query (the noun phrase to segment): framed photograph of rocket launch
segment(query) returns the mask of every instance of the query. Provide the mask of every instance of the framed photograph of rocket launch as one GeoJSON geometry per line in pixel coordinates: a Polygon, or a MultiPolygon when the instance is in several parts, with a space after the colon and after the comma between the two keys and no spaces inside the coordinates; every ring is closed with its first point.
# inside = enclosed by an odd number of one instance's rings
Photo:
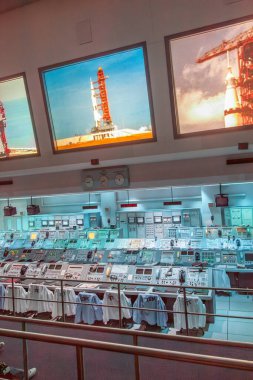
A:
{"type": "Polygon", "coordinates": [[[246,129],[253,126],[253,16],[242,19],[233,20],[229,22],[218,24],[184,33],[165,37],[165,41],[169,78],[172,113],[175,137],[185,137],[200,134],[232,131],[246,129]]]}
{"type": "Polygon", "coordinates": [[[39,154],[38,149],[33,120],[28,94],[25,74],[21,73],[14,76],[0,78],[0,159],[8,159],[33,156],[39,154]]]}
{"type": "Polygon", "coordinates": [[[155,130],[146,49],[145,42],[136,45],[60,64],[41,68],[39,70],[51,134],[53,149],[55,153],[120,144],[155,141],[155,130]]]}

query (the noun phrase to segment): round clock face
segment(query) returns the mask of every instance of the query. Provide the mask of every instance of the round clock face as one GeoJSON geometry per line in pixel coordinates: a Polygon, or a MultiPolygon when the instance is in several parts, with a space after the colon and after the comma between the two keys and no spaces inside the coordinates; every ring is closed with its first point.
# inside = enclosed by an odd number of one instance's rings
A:
{"type": "Polygon", "coordinates": [[[91,188],[93,186],[94,182],[93,178],[91,176],[87,176],[84,181],[85,185],[87,188],[91,188]]]}
{"type": "Polygon", "coordinates": [[[122,174],[118,174],[116,175],[114,180],[116,185],[120,186],[124,184],[125,180],[124,176],[122,174]]]}
{"type": "Polygon", "coordinates": [[[99,180],[101,188],[102,187],[106,187],[108,183],[108,179],[107,176],[103,175],[101,175],[99,180]]]}

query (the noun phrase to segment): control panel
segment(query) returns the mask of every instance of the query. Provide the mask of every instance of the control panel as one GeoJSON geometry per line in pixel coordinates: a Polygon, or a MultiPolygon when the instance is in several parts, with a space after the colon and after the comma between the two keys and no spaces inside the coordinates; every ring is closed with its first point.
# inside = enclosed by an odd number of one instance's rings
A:
{"type": "Polygon", "coordinates": [[[245,264],[246,266],[250,266],[253,265],[253,252],[245,252],[244,254],[244,258],[245,264]]]}
{"type": "Polygon", "coordinates": [[[67,269],[64,275],[64,279],[71,280],[80,280],[85,279],[85,266],[83,265],[75,265],[70,264],[67,269]]]}
{"type": "MultiPolygon", "coordinates": [[[[95,265],[90,265],[88,269],[88,274],[87,272],[86,280],[93,281],[97,281],[99,282],[104,280],[105,270],[106,267],[101,265],[93,264],[95,265]]],[[[109,272],[108,276],[108,278],[110,274],[109,272]]]]}
{"type": "Polygon", "coordinates": [[[195,286],[199,287],[203,286],[204,287],[208,287],[209,283],[208,268],[204,270],[196,268],[188,268],[187,279],[187,285],[191,286],[195,286]]]}
{"type": "MultiPolygon", "coordinates": [[[[183,268],[173,267],[163,267],[159,268],[156,276],[156,280],[155,282],[160,285],[171,286],[180,286],[179,277],[180,270],[183,268]]],[[[177,288],[172,288],[168,290],[172,292],[176,292],[177,290],[177,288]]],[[[183,269],[186,270],[187,268],[183,269]]]]}
{"type": "Polygon", "coordinates": [[[8,271],[7,275],[9,276],[18,277],[23,276],[26,272],[28,267],[29,266],[24,264],[18,263],[14,263],[10,268],[8,271]]]}
{"type": "Polygon", "coordinates": [[[66,272],[68,265],[67,263],[58,263],[54,264],[48,264],[47,269],[45,272],[44,277],[44,278],[51,279],[59,279],[63,278],[66,272]]]}
{"type": "MultiPolygon", "coordinates": [[[[126,282],[128,278],[129,266],[127,265],[112,265],[109,278],[111,282],[126,282]]],[[[110,265],[108,268],[109,271],[110,267],[110,265]]]]}
{"type": "Polygon", "coordinates": [[[133,276],[133,282],[140,283],[152,283],[153,281],[153,277],[154,271],[158,269],[156,269],[149,267],[135,267],[135,272],[133,276]]]}
{"type": "Polygon", "coordinates": [[[222,263],[225,264],[232,265],[236,265],[237,263],[237,253],[235,252],[228,251],[226,252],[222,252],[222,263]]]}

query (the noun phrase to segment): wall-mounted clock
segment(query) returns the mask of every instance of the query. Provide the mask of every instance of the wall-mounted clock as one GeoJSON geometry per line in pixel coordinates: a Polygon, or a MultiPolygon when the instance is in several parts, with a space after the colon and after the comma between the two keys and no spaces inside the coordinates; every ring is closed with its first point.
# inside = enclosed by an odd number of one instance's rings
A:
{"type": "Polygon", "coordinates": [[[84,178],[84,182],[83,182],[85,187],[88,188],[92,188],[94,184],[94,182],[93,177],[92,177],[89,175],[84,178]]]}
{"type": "Polygon", "coordinates": [[[92,169],[84,170],[82,174],[82,181],[84,190],[95,190],[112,189],[125,188],[129,187],[129,171],[127,166],[120,166],[116,167],[110,167],[106,168],[92,169]]]}
{"type": "Polygon", "coordinates": [[[121,186],[123,185],[125,181],[125,177],[122,173],[118,173],[118,175],[117,173],[114,179],[114,181],[117,186],[121,186]]]}
{"type": "Polygon", "coordinates": [[[107,187],[108,185],[109,180],[107,176],[103,174],[102,174],[99,179],[100,186],[103,188],[107,187]]]}

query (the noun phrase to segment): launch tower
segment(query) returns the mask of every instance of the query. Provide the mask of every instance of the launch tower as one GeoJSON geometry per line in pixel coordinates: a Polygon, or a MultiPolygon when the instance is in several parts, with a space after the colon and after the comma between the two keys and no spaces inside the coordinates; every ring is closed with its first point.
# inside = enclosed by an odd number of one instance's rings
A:
{"type": "Polygon", "coordinates": [[[92,129],[90,133],[98,133],[114,131],[115,129],[110,113],[109,103],[108,98],[106,84],[106,80],[108,77],[104,75],[103,69],[99,66],[97,73],[97,81],[90,81],[91,85],[91,95],[95,125],[92,129]]]}
{"type": "MultiPolygon", "coordinates": [[[[238,70],[239,74],[238,79],[232,78],[232,72],[228,73],[226,80],[227,90],[228,94],[228,87],[230,87],[230,93],[232,84],[233,90],[235,95],[235,86],[239,89],[238,93],[240,100],[240,112],[239,111],[238,104],[235,99],[235,113],[239,114],[240,113],[242,118],[242,125],[246,125],[253,124],[253,27],[239,34],[230,40],[224,41],[221,44],[207,52],[197,59],[196,63],[201,63],[225,53],[237,49],[238,70]]],[[[226,103],[225,105],[224,113],[225,119],[228,114],[232,115],[232,110],[226,110],[226,103]]]]}

